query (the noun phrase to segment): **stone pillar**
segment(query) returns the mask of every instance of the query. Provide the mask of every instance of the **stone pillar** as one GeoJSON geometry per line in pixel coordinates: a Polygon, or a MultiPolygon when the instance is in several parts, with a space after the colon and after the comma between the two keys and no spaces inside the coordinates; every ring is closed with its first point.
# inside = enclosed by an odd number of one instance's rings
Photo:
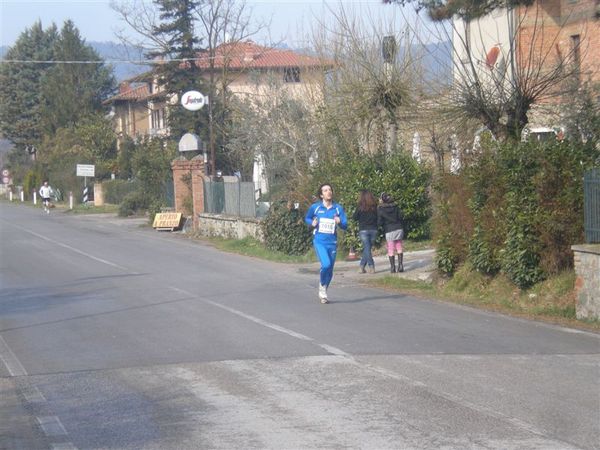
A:
{"type": "Polygon", "coordinates": [[[575,245],[571,247],[574,253],[574,263],[576,275],[575,289],[577,301],[576,310],[576,317],[579,319],[600,319],[600,244],[587,244],[585,245],[575,245]]]}
{"type": "Polygon", "coordinates": [[[193,212],[193,220],[194,228],[197,228],[198,222],[198,214],[204,213],[204,160],[203,155],[199,155],[190,160],[195,163],[191,171],[192,179],[192,190],[193,212]]]}
{"type": "Polygon", "coordinates": [[[103,184],[100,182],[95,182],[93,187],[94,193],[94,206],[103,206],[104,204],[103,184]]]}
{"type": "Polygon", "coordinates": [[[204,164],[203,157],[199,155],[190,160],[181,157],[171,162],[171,167],[173,174],[175,210],[184,214],[191,213],[193,218],[194,228],[197,223],[197,214],[202,213],[204,209],[203,177],[204,171],[204,164]],[[185,205],[191,198],[192,211],[187,211],[185,205]],[[191,180],[191,190],[187,180],[191,180]]]}

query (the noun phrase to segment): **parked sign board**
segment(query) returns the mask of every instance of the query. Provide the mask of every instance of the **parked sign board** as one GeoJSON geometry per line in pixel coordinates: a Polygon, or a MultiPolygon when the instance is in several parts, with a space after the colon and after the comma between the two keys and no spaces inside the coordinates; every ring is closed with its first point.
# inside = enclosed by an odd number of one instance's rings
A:
{"type": "Polygon", "coordinates": [[[94,165],[82,164],[77,164],[76,175],[76,176],[87,177],[94,177],[95,175],[95,167],[94,165]]]}
{"type": "Polygon", "coordinates": [[[153,228],[160,230],[170,230],[172,231],[180,227],[182,218],[182,213],[156,213],[153,223],[153,228]]]}

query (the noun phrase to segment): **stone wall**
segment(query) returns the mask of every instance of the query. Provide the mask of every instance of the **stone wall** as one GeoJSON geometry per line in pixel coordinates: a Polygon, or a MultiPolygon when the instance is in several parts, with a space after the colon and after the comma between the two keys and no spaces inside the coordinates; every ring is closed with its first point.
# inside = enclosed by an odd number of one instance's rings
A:
{"type": "Polygon", "coordinates": [[[576,315],[578,319],[600,319],[600,244],[588,244],[586,245],[576,245],[571,247],[574,252],[574,262],[577,279],[575,287],[577,296],[576,315]]]}
{"type": "Polygon", "coordinates": [[[256,239],[262,242],[263,238],[259,219],[228,216],[217,214],[201,213],[196,216],[197,225],[195,228],[200,235],[210,237],[221,237],[231,239],[242,239],[248,237],[256,239]]]}

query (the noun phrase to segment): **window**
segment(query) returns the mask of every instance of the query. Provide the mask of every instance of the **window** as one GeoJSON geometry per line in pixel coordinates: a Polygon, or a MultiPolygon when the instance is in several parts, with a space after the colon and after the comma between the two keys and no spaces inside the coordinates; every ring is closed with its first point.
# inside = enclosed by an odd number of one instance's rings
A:
{"type": "Polygon", "coordinates": [[[580,81],[581,57],[580,35],[571,35],[571,41],[572,53],[574,69],[574,74],[577,80],[580,81]]]}
{"type": "Polygon", "coordinates": [[[156,110],[152,110],[151,121],[151,128],[154,129],[159,129],[164,128],[164,109],[154,109],[156,110]]]}
{"type": "Polygon", "coordinates": [[[289,83],[299,83],[300,81],[300,68],[298,67],[289,67],[284,69],[284,82],[289,83]]]}

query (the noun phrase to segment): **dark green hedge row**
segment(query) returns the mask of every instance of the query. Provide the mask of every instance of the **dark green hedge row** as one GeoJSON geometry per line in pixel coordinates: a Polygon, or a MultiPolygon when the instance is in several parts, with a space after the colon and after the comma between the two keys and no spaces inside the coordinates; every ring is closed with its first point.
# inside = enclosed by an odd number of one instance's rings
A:
{"type": "MultiPolygon", "coordinates": [[[[430,202],[428,194],[431,176],[428,168],[415,162],[411,157],[401,152],[390,155],[380,154],[373,155],[355,154],[349,152],[329,161],[321,161],[302,186],[295,186],[291,195],[300,205],[300,210],[293,210],[284,202],[271,209],[264,222],[263,227],[267,245],[271,248],[291,254],[301,254],[311,247],[311,235],[308,228],[303,222],[303,216],[317,192],[319,185],[326,182],[334,187],[334,200],[343,206],[350,219],[356,208],[360,189],[370,189],[377,198],[383,192],[388,192],[396,201],[405,214],[408,237],[412,239],[425,239],[429,237],[430,202]]],[[[337,235],[340,247],[360,249],[357,224],[350,220],[348,230],[337,235]]]]}
{"type": "MultiPolygon", "coordinates": [[[[372,155],[349,153],[338,156],[335,160],[324,162],[318,165],[312,178],[315,192],[320,184],[326,182],[331,183],[334,188],[334,199],[344,207],[350,219],[356,208],[360,189],[369,189],[377,198],[383,192],[389,193],[405,215],[406,236],[410,239],[427,239],[430,235],[431,206],[429,192],[431,173],[427,166],[419,164],[404,152],[399,151],[392,154],[379,153],[372,155]]],[[[360,249],[357,224],[350,220],[348,230],[343,236],[342,245],[346,248],[360,249]]]]}
{"type": "Polygon", "coordinates": [[[125,180],[121,180],[115,179],[116,180],[104,181],[102,184],[104,195],[104,199],[106,203],[113,204],[120,204],[127,195],[132,192],[137,190],[140,186],[139,182],[125,180]]]}
{"type": "Polygon", "coordinates": [[[438,245],[437,264],[440,271],[451,274],[463,263],[468,260],[477,271],[491,275],[502,272],[518,287],[526,288],[561,270],[573,267],[571,245],[583,242],[583,172],[600,162],[600,152],[593,143],[586,144],[567,142],[500,144],[488,142],[483,145],[480,153],[471,156],[460,175],[444,174],[436,184],[436,211],[434,223],[434,235],[438,245]]]}

